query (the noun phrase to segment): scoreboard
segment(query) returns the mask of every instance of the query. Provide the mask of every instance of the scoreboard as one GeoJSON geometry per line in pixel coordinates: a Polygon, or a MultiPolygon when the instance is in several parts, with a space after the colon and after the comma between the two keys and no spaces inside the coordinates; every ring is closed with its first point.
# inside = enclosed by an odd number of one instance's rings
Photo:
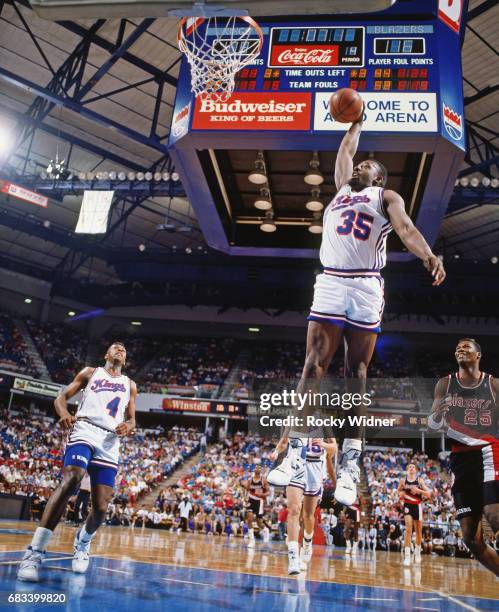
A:
{"type": "MultiPolygon", "coordinates": [[[[418,225],[431,244],[435,240],[465,149],[464,116],[460,51],[464,24],[465,0],[407,0],[396,3],[387,10],[366,14],[258,19],[264,35],[263,47],[257,61],[238,72],[234,94],[225,102],[195,99],[190,92],[190,71],[188,63],[183,59],[172,122],[170,150],[209,244],[228,253],[248,255],[256,252],[230,244],[227,233],[214,218],[215,207],[210,211],[212,177],[206,175],[199,162],[197,152],[201,149],[336,150],[349,124],[337,123],[330,114],[328,102],[334,92],[346,86],[358,90],[365,102],[364,126],[358,150],[378,152],[419,152],[429,159],[423,173],[424,187],[418,214],[418,225]]],[[[314,256],[310,249],[276,250],[265,253],[286,256],[314,256]]],[[[207,32],[216,45],[217,30],[207,32]]],[[[408,256],[401,253],[391,258],[403,259],[408,256]]]]}

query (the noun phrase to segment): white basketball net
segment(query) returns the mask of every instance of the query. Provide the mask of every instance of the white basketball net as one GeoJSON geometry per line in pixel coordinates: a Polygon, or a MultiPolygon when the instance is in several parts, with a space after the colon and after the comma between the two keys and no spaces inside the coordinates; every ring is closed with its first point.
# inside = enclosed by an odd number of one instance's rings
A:
{"type": "Polygon", "coordinates": [[[178,30],[178,42],[179,48],[186,56],[191,68],[191,88],[194,94],[204,99],[209,98],[218,101],[225,101],[232,95],[235,85],[235,76],[243,67],[251,63],[258,57],[263,41],[263,36],[260,28],[256,22],[249,17],[232,17],[216,18],[189,17],[181,20],[178,30]]]}

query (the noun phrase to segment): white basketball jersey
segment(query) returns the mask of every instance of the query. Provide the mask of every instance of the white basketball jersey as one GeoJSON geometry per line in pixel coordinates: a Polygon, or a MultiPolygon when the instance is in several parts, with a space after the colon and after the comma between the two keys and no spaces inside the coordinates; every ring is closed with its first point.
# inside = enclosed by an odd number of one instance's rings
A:
{"type": "Polygon", "coordinates": [[[320,252],[320,258],[322,265],[326,268],[349,271],[379,271],[386,263],[386,242],[387,236],[392,229],[388,216],[384,208],[383,199],[384,188],[371,186],[358,192],[352,190],[351,185],[345,184],[338,192],[325,211],[323,219],[323,234],[320,252]]]}
{"type": "Polygon", "coordinates": [[[98,426],[114,431],[117,425],[124,421],[124,415],[130,399],[130,380],[126,375],[112,376],[105,368],[97,367],[94,371],[84,391],[82,400],[76,414],[77,418],[83,417],[98,426]]]}

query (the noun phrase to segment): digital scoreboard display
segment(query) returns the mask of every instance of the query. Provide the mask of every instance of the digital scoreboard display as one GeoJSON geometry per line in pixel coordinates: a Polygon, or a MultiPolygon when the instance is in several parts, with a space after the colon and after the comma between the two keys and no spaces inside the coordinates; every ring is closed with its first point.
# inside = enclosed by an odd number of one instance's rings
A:
{"type": "MultiPolygon", "coordinates": [[[[457,11],[458,0],[450,6],[446,0],[415,0],[395,4],[388,9],[362,18],[359,14],[330,16],[319,19],[312,16],[283,18],[262,17],[258,19],[263,35],[263,45],[257,59],[236,74],[234,92],[229,100],[223,102],[192,97],[190,93],[190,68],[183,58],[170,142],[174,142],[190,131],[209,130],[225,132],[240,130],[310,131],[317,133],[325,131],[345,131],[349,126],[334,121],[329,112],[328,100],[336,90],[347,87],[359,91],[366,102],[363,131],[437,133],[464,150],[465,144],[463,124],[462,75],[460,60],[461,11],[457,11]]],[[[230,42],[222,30],[207,24],[207,44],[230,49],[230,42]]],[[[255,34],[246,44],[256,45],[258,41],[255,34]]]]}
{"type": "Polygon", "coordinates": [[[296,66],[334,67],[363,65],[365,32],[363,27],[296,27],[292,28],[271,28],[270,35],[269,56],[267,66],[279,68],[291,65],[296,66]]]}

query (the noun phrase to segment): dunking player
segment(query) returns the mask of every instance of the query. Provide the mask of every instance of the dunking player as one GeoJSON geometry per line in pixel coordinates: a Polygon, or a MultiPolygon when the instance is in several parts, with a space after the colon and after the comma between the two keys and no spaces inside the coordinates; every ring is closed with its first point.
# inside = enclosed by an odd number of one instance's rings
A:
{"type": "MultiPolygon", "coordinates": [[[[438,286],[444,281],[445,273],[442,262],[432,251],[405,211],[404,202],[399,193],[383,188],[387,180],[387,171],[380,162],[370,158],[353,167],[353,158],[356,152],[362,126],[362,116],[346,133],[339,148],[335,168],[335,182],[338,192],[324,213],[322,243],[320,253],[323,272],[317,276],[312,307],[309,317],[305,364],[297,389],[299,393],[317,392],[320,380],[325,374],[343,338],[345,346],[345,374],[349,390],[365,394],[367,369],[371,360],[380,326],[384,304],[382,279],[379,273],[386,263],[386,237],[393,228],[408,250],[420,259],[433,277],[433,285],[438,286]]],[[[335,494],[336,500],[346,506],[355,503],[360,472],[358,464],[361,452],[362,426],[350,425],[346,426],[335,494]]],[[[300,444],[291,439],[287,454],[291,459],[286,462],[284,470],[299,468],[300,444]]],[[[287,480],[275,469],[268,474],[270,484],[281,484],[287,480]]],[[[364,403],[351,410],[358,416],[364,416],[368,410],[364,403]]]]}
{"type": "MultiPolygon", "coordinates": [[[[333,483],[336,483],[335,467],[333,462],[337,452],[337,446],[334,438],[312,438],[302,439],[306,449],[306,459],[301,469],[294,472],[293,476],[286,489],[288,509],[287,532],[288,560],[288,571],[289,575],[298,574],[306,568],[312,556],[312,546],[315,523],[315,511],[322,496],[323,482],[326,477],[326,470],[333,483]],[[300,527],[300,514],[303,518],[303,545],[300,555],[298,542],[300,527]]],[[[275,460],[280,452],[284,451],[290,442],[287,436],[282,436],[271,458],[275,460]]]]}
{"type": "Polygon", "coordinates": [[[61,391],[54,403],[60,425],[70,432],[64,455],[64,467],[62,481],[49,500],[38,527],[19,567],[18,579],[38,582],[40,565],[53,533],[63,514],[69,499],[74,493],[86,472],[90,475],[91,483],[92,509],[83,527],[77,532],[74,543],[73,572],[84,573],[88,569],[90,541],[103,521],[112,495],[119,457],[120,438],[132,432],[135,427],[135,401],[137,390],[135,383],[122,373],[126,358],[126,349],[122,343],[115,342],[106,350],[104,367],[87,367],[80,371],[71,383],[61,391]],[[66,402],[78,393],[84,388],[82,400],[75,416],[70,415],[66,402]]]}
{"type": "Polygon", "coordinates": [[[481,522],[483,514],[495,533],[499,528],[499,405],[498,400],[499,380],[480,370],[481,348],[475,339],[465,338],[458,341],[455,353],[459,371],[439,380],[435,389],[435,397],[428,425],[433,429],[445,428],[453,443],[450,459],[450,466],[453,476],[452,492],[458,518],[466,545],[477,559],[499,577],[499,557],[493,549],[484,543],[481,522]]]}
{"type": "Polygon", "coordinates": [[[262,475],[261,465],[257,465],[252,474],[245,484],[248,495],[248,499],[249,507],[246,514],[246,520],[248,527],[248,547],[253,549],[255,545],[254,530],[254,518],[256,518],[260,533],[261,534],[264,527],[262,519],[264,512],[264,503],[269,491],[268,485],[262,475]]]}
{"type": "Polygon", "coordinates": [[[398,487],[399,497],[404,504],[404,519],[405,525],[404,548],[404,566],[409,566],[411,563],[411,542],[413,530],[415,531],[416,537],[414,560],[416,564],[421,564],[421,549],[422,539],[423,517],[422,503],[423,498],[430,499],[432,494],[421,477],[417,473],[417,466],[413,463],[409,463],[407,467],[407,473],[404,479],[401,480],[398,487]]]}

